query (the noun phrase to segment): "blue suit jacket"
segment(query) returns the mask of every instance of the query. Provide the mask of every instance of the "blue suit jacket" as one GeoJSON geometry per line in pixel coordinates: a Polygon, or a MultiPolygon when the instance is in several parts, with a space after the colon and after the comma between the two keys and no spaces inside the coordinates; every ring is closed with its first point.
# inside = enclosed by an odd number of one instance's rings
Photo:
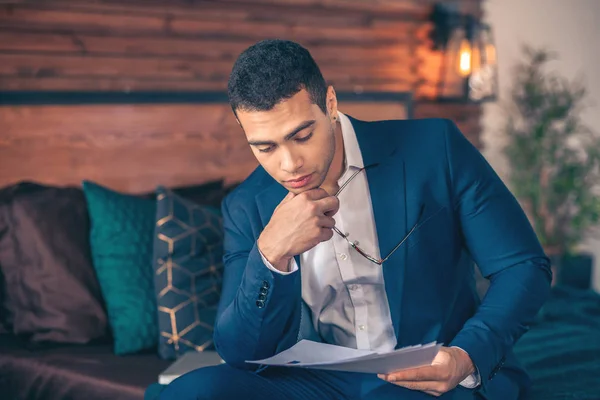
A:
{"type": "MultiPolygon", "coordinates": [[[[450,121],[441,119],[365,122],[351,118],[365,164],[375,166],[366,169],[381,254],[385,256],[418,221],[419,226],[383,266],[385,286],[398,347],[435,341],[466,350],[479,371],[482,380],[481,391],[495,398],[493,380],[497,373],[504,373],[521,388],[528,386],[528,377],[515,360],[511,350],[549,294],[551,275],[549,262],[519,204],[482,156],[450,121]],[[490,282],[490,287],[481,304],[475,289],[474,262],[490,282]]],[[[306,313],[310,312],[301,299],[301,271],[288,275],[273,274],[262,262],[256,243],[259,236],[287,191],[259,167],[222,202],[225,233],[224,281],[214,334],[216,348],[227,363],[240,368],[252,368],[245,360],[266,358],[295,344],[299,338],[319,339],[306,313]]]]}

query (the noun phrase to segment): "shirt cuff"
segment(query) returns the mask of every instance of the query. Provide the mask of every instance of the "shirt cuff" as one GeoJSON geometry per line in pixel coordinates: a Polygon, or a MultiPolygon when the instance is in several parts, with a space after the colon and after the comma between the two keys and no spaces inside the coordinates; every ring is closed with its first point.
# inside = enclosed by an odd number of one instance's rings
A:
{"type": "Polygon", "coordinates": [[[273,266],[264,256],[260,250],[259,248],[258,250],[263,262],[267,268],[276,273],[283,275],[288,275],[298,270],[298,267],[294,257],[292,257],[288,263],[288,271],[290,272],[284,272],[277,269],[273,267],[273,266]]]}
{"type": "MultiPolygon", "coordinates": [[[[464,379],[459,385],[464,387],[468,389],[472,389],[476,388],[481,384],[481,380],[479,372],[477,368],[477,366],[475,366],[475,372],[464,379]]],[[[467,354],[468,356],[468,353],[463,349],[457,346],[451,346],[453,347],[461,350],[467,354]]]]}

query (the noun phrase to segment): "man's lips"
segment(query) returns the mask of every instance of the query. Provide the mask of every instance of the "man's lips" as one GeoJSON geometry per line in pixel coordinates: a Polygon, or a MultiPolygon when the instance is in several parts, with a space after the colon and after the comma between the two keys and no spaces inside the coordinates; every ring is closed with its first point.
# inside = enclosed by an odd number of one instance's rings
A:
{"type": "Polygon", "coordinates": [[[312,174],[308,174],[299,178],[285,181],[286,184],[290,186],[295,188],[299,188],[305,186],[310,181],[312,174]]]}

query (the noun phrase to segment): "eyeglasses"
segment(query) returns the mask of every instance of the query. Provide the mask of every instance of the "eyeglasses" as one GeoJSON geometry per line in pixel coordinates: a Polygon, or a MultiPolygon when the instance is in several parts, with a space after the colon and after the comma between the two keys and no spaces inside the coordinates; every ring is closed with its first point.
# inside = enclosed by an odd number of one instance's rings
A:
{"type": "MultiPolygon", "coordinates": [[[[348,242],[350,246],[356,250],[359,254],[377,265],[381,265],[390,258],[395,251],[403,244],[419,225],[424,209],[424,205],[421,205],[417,221],[407,234],[404,237],[390,252],[387,256],[382,259],[374,257],[369,255],[359,247],[356,241],[354,242],[348,239],[349,234],[345,234],[341,232],[338,228],[334,226],[333,230],[348,242]]],[[[361,172],[367,168],[368,168],[377,164],[369,165],[370,166],[363,167],[354,172],[351,176],[339,189],[336,193],[335,196],[336,198],[349,183],[353,179],[361,172]]]]}

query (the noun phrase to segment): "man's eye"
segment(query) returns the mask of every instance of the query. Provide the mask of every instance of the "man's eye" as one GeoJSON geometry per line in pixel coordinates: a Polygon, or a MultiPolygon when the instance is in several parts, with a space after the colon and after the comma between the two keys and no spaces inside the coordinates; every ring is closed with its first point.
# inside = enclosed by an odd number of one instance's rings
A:
{"type": "Polygon", "coordinates": [[[296,141],[300,142],[304,142],[308,140],[312,137],[313,133],[314,132],[312,132],[307,135],[303,137],[299,138],[297,136],[296,141]]]}
{"type": "Polygon", "coordinates": [[[267,153],[272,151],[273,150],[273,146],[268,146],[270,147],[261,148],[257,149],[259,150],[259,152],[267,153]]]}

